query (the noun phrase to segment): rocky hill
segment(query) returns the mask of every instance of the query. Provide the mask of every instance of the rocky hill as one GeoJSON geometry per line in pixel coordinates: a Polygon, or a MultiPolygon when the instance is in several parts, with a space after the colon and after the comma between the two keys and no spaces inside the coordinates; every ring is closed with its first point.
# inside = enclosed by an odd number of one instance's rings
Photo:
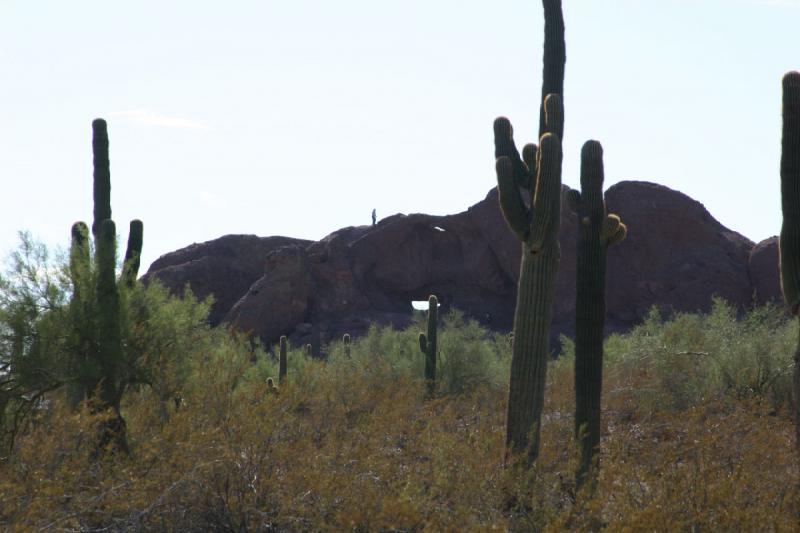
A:
{"type": "MultiPolygon", "coordinates": [[[[521,245],[503,220],[494,188],[484,200],[455,215],[398,214],[381,220],[376,226],[345,227],[316,242],[284,237],[258,237],[250,235],[228,235],[167,254],[152,264],[144,279],[157,278],[178,293],[188,284],[199,297],[214,295],[215,301],[210,318],[213,324],[224,322],[273,343],[284,333],[296,344],[337,337],[346,332],[359,335],[373,322],[403,326],[411,320],[411,301],[426,300],[429,294],[436,294],[443,308],[456,307],[493,329],[506,331],[512,328],[521,245]]],[[[607,287],[608,331],[630,329],[654,305],[665,311],[707,311],[715,294],[742,308],[780,298],[776,237],[756,244],[718,223],[700,203],[681,193],[651,182],[625,181],[610,187],[605,195],[609,212],[618,213],[629,228],[626,240],[609,250],[607,287]]],[[[560,237],[562,256],[556,292],[556,305],[552,334],[573,334],[575,287],[576,216],[563,205],[560,237]]]]}

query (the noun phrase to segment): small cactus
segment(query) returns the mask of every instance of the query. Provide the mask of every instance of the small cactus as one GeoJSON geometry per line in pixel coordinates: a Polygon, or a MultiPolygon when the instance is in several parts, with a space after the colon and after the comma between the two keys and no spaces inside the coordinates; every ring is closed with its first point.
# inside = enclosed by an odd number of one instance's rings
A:
{"type": "Polygon", "coordinates": [[[344,349],[345,356],[348,358],[352,357],[351,356],[351,336],[347,333],[345,333],[342,340],[344,349]]]}
{"type": "Polygon", "coordinates": [[[311,356],[313,352],[313,348],[311,343],[307,343],[304,348],[304,352],[306,357],[310,357],[311,356]]]}
{"type": "Polygon", "coordinates": [[[279,343],[279,382],[281,385],[285,383],[287,375],[287,336],[281,336],[279,343]]]}
{"type": "Polygon", "coordinates": [[[428,302],[429,304],[427,318],[427,337],[425,333],[419,333],[419,344],[421,352],[425,355],[425,377],[428,396],[433,394],[435,390],[436,374],[437,342],[437,330],[438,300],[435,295],[430,295],[428,302]]]}
{"type": "Polygon", "coordinates": [[[602,146],[596,141],[589,141],[584,144],[581,155],[581,191],[571,190],[567,192],[567,203],[578,217],[576,305],[575,370],[575,394],[576,398],[575,435],[579,445],[581,458],[576,478],[578,487],[582,484],[592,467],[600,438],[604,324],[606,311],[605,300],[606,253],[608,248],[624,239],[627,229],[616,214],[607,214],[603,196],[603,185],[604,175],[602,146]]]}
{"type": "Polygon", "coordinates": [[[267,389],[267,393],[270,394],[277,394],[279,391],[278,387],[275,384],[272,377],[268,377],[266,383],[267,389]]]}

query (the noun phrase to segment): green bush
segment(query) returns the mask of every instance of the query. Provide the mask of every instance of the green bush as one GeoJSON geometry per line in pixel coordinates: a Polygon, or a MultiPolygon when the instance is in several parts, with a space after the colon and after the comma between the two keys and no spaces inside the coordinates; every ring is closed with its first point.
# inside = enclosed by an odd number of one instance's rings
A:
{"type": "Polygon", "coordinates": [[[770,402],[774,410],[791,402],[792,352],[797,340],[797,332],[783,310],[772,306],[756,308],[737,318],[736,311],[722,299],[715,299],[710,314],[679,313],[664,321],[654,307],[643,323],[625,335],[611,335],[606,342],[606,373],[636,377],[638,381],[636,393],[643,405],[652,410],[667,408],[682,410],[718,395],[729,395],[738,399],[759,398],[770,402]]]}

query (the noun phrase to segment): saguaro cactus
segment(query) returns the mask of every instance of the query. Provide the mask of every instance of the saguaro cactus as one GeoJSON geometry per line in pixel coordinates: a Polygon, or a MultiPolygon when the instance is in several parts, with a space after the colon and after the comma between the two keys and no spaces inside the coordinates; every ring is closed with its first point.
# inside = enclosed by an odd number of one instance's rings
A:
{"type": "Polygon", "coordinates": [[[113,441],[118,449],[127,450],[124,421],[120,414],[120,402],[125,383],[120,310],[120,287],[131,288],[135,282],[138,273],[143,237],[143,226],[140,220],[132,221],[123,272],[118,282],[116,275],[116,226],[111,219],[109,145],[106,121],[97,118],[92,124],[93,136],[92,142],[94,159],[93,189],[94,205],[92,232],[95,238],[95,254],[93,266],[91,261],[87,226],[81,221],[72,226],[72,245],[70,253],[70,273],[73,289],[70,311],[75,327],[75,343],[78,354],[76,364],[78,387],[73,396],[93,399],[93,408],[98,412],[111,408],[115,414],[104,427],[99,447],[113,441]]]}
{"type": "Polygon", "coordinates": [[[285,382],[287,374],[287,336],[281,336],[279,343],[279,384],[283,385],[285,382]]]}
{"type": "Polygon", "coordinates": [[[627,229],[618,216],[613,214],[606,214],[603,192],[604,171],[602,146],[596,141],[589,141],[584,144],[581,155],[581,191],[571,190],[567,193],[568,204],[578,216],[576,320],[575,359],[575,394],[576,400],[575,435],[579,445],[581,458],[576,478],[578,485],[582,484],[589,472],[600,438],[604,324],[606,311],[605,291],[606,254],[608,248],[624,239],[627,229]]]}
{"type": "MultiPolygon", "coordinates": [[[[779,242],[780,256],[781,284],[785,300],[794,315],[800,317],[800,72],[790,72],[783,77],[783,108],[782,151],[780,167],[782,206],[783,219],[779,242]]],[[[794,357],[793,388],[797,406],[800,402],[800,345],[798,345],[794,357]]],[[[795,413],[796,435],[796,445],[800,452],[800,407],[796,407],[795,413]]]]}
{"type": "Polygon", "coordinates": [[[428,396],[435,392],[436,372],[437,344],[437,328],[438,306],[438,300],[435,295],[431,295],[428,300],[427,329],[427,337],[425,333],[419,333],[419,342],[420,350],[425,356],[425,377],[428,396]]]}
{"type": "Polygon", "coordinates": [[[563,126],[563,110],[560,97],[554,93],[545,97],[545,134],[541,136],[539,149],[534,145],[525,145],[521,159],[517,154],[509,121],[502,117],[495,121],[496,168],[501,209],[508,224],[522,242],[522,257],[515,314],[506,438],[507,448],[516,454],[527,452],[527,463],[535,462],[539,449],[539,434],[549,349],[549,331],[551,325],[556,276],[560,257],[558,233],[560,223],[562,150],[559,134],[563,126]],[[526,189],[527,203],[520,195],[519,187],[526,189]]]}
{"type": "Polygon", "coordinates": [[[348,358],[352,357],[351,356],[351,338],[349,334],[345,333],[342,340],[344,349],[345,356],[348,358]]]}

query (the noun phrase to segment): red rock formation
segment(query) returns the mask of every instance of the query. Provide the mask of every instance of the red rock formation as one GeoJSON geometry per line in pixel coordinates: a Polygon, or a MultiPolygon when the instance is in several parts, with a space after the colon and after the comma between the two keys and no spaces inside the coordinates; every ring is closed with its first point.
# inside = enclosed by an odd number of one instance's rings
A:
{"type": "MultiPolygon", "coordinates": [[[[520,253],[519,243],[502,219],[494,189],[485,199],[461,213],[446,216],[394,215],[373,226],[344,228],[315,243],[281,237],[227,236],[166,255],[154,263],[146,276],[159,278],[177,292],[187,281],[200,296],[214,294],[216,301],[212,322],[222,319],[271,343],[282,334],[291,335],[295,343],[309,341],[313,323],[325,339],[364,332],[371,321],[402,326],[411,320],[411,302],[436,293],[444,309],[456,307],[496,330],[509,330],[512,324],[520,253]]],[[[618,213],[628,226],[628,238],[608,252],[608,330],[625,330],[639,321],[653,304],[665,311],[707,311],[715,294],[742,308],[751,304],[754,290],[768,299],[774,292],[772,270],[778,266],[770,251],[753,250],[753,242],[719,224],[699,202],[666,187],[646,182],[621,182],[608,189],[606,198],[609,211],[618,213]]],[[[571,334],[574,328],[576,216],[566,208],[562,210],[561,234],[562,258],[557,284],[553,334],[571,334]]]]}

